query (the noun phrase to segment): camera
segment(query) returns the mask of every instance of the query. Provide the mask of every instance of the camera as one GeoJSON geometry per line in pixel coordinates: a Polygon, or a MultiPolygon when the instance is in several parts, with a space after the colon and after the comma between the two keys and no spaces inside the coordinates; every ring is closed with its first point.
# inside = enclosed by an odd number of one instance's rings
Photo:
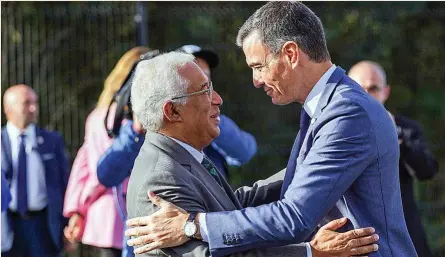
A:
{"type": "Polygon", "coordinates": [[[131,92],[131,88],[137,65],[140,61],[152,59],[160,54],[160,50],[152,50],[140,56],[140,59],[134,63],[129,73],[125,79],[120,89],[114,94],[107,111],[104,121],[104,125],[108,135],[110,138],[114,138],[118,136],[122,123],[123,119],[133,119],[133,114],[131,106],[130,96],[131,92]],[[116,109],[112,128],[108,128],[108,119],[111,107],[116,102],[116,109]]]}

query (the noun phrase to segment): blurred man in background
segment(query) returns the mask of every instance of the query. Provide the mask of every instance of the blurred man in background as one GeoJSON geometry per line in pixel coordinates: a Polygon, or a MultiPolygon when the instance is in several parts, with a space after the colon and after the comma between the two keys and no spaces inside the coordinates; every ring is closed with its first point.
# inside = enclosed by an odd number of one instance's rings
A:
{"type": "MultiPolygon", "coordinates": [[[[428,246],[424,229],[421,222],[420,214],[415,202],[414,198],[413,179],[416,178],[422,181],[432,178],[438,171],[438,164],[428,147],[421,127],[419,123],[402,116],[395,116],[390,114],[395,122],[400,144],[400,155],[399,166],[401,193],[404,213],[407,226],[410,235],[412,239],[418,255],[424,257],[432,257],[432,254],[428,246]]],[[[348,75],[357,82],[371,95],[380,102],[384,104],[388,98],[391,89],[386,80],[386,73],[380,64],[370,61],[361,61],[353,66],[350,70],[348,75]]]]}
{"type": "Polygon", "coordinates": [[[4,109],[8,123],[2,130],[2,157],[1,168],[6,178],[8,186],[11,191],[11,200],[6,215],[2,215],[2,226],[8,226],[9,230],[2,231],[2,256],[9,257],[44,257],[59,256],[63,246],[63,235],[62,230],[68,221],[62,216],[63,200],[68,178],[69,165],[63,140],[60,134],[40,128],[36,125],[38,118],[38,100],[35,91],[27,85],[20,84],[8,88],[4,95],[4,109]]]}

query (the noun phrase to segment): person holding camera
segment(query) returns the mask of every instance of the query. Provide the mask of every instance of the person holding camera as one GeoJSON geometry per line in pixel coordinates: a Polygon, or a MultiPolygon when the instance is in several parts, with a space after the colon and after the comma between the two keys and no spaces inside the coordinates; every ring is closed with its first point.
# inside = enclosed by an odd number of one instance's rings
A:
{"type": "Polygon", "coordinates": [[[105,81],[103,90],[96,106],[87,118],[85,126],[85,141],[77,153],[71,172],[66,193],[63,213],[65,217],[69,218],[69,222],[64,231],[65,236],[72,242],[81,242],[81,256],[107,257],[112,256],[116,257],[121,256],[123,237],[124,222],[119,213],[113,194],[113,190],[107,188],[100,184],[97,178],[97,164],[100,157],[109,147],[113,141],[108,135],[103,122],[108,113],[111,121],[114,117],[115,106],[109,107],[114,95],[119,89],[131,70],[132,65],[139,59],[141,55],[149,51],[147,47],[134,47],[122,56],[105,81]]]}
{"type": "MultiPolygon", "coordinates": [[[[405,219],[408,230],[415,247],[418,255],[424,257],[431,257],[433,256],[428,246],[424,229],[422,225],[420,215],[414,199],[413,179],[416,178],[421,181],[433,178],[438,171],[438,164],[428,147],[420,125],[419,123],[402,116],[395,116],[390,113],[395,123],[399,140],[400,148],[399,173],[402,200],[405,219]]],[[[386,81],[386,73],[380,64],[370,61],[362,61],[352,66],[348,75],[358,83],[371,95],[383,104],[385,103],[389,96],[390,92],[390,87],[386,81]]]]}

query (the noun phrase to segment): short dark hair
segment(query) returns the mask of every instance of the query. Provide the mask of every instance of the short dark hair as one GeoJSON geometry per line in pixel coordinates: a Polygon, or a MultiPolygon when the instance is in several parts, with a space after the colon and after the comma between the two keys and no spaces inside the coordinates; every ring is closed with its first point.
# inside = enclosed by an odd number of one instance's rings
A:
{"type": "Polygon", "coordinates": [[[264,5],[248,18],[240,29],[237,36],[237,45],[242,47],[243,42],[247,37],[253,33],[257,33],[264,44],[269,47],[274,54],[278,54],[281,48],[286,41],[295,41],[301,49],[308,55],[311,61],[320,62],[330,60],[330,56],[327,47],[322,22],[309,8],[300,2],[277,1],[275,2],[270,2],[264,5]]]}

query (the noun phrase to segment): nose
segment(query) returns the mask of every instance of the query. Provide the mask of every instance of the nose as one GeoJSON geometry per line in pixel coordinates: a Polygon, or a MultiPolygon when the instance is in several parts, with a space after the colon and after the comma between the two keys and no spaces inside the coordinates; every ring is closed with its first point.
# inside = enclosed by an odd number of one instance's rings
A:
{"type": "Polygon", "coordinates": [[[212,103],[211,101],[212,105],[214,105],[221,106],[223,103],[223,101],[221,97],[217,92],[213,90],[212,95],[212,103]]]}
{"type": "Polygon", "coordinates": [[[260,75],[258,75],[258,73],[254,71],[253,74],[253,83],[255,87],[256,88],[260,88],[264,85],[264,81],[262,79],[260,75]]]}

